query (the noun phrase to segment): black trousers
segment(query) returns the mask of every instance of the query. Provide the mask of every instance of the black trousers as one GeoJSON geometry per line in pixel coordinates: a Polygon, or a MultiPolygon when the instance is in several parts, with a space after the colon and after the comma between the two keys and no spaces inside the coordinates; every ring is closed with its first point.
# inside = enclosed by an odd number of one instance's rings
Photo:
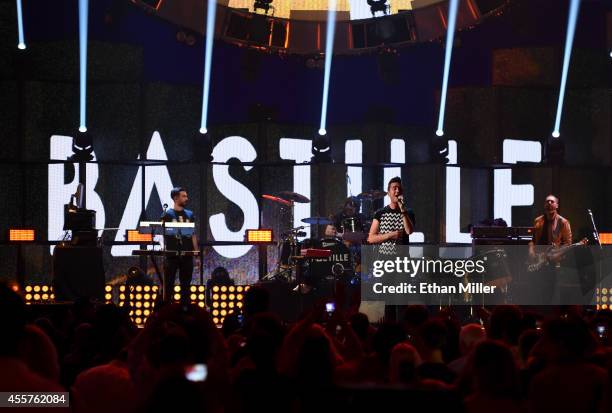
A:
{"type": "Polygon", "coordinates": [[[167,258],[164,267],[164,286],[166,298],[166,301],[171,302],[174,294],[174,287],[177,270],[179,273],[179,280],[181,289],[180,293],[181,297],[181,303],[185,304],[189,303],[190,287],[194,265],[193,262],[193,258],[188,256],[181,257],[171,257],[167,258]]]}

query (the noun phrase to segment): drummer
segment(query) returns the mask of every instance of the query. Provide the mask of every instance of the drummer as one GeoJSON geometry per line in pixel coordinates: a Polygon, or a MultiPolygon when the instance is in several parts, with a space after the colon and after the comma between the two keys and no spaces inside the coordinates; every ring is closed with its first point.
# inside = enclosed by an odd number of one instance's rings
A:
{"type": "Polygon", "coordinates": [[[343,221],[348,218],[356,218],[358,226],[362,229],[366,220],[365,216],[357,211],[359,207],[355,197],[348,197],[344,203],[343,209],[338,213],[334,216],[334,224],[336,229],[341,228],[342,230],[343,221]]]}
{"type": "Polygon", "coordinates": [[[325,226],[324,233],[324,238],[328,239],[337,238],[338,235],[337,228],[334,224],[328,224],[325,226]]]}

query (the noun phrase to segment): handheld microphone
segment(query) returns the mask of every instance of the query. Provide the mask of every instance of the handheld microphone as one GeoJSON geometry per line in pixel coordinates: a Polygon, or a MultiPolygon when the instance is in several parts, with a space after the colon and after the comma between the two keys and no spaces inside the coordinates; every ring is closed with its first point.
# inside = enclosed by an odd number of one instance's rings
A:
{"type": "Polygon", "coordinates": [[[162,220],[164,220],[167,215],[167,212],[168,204],[165,203],[161,206],[163,207],[162,220]]]}
{"type": "Polygon", "coordinates": [[[399,195],[398,198],[398,203],[402,205],[403,207],[404,203],[403,195],[399,195]]]}

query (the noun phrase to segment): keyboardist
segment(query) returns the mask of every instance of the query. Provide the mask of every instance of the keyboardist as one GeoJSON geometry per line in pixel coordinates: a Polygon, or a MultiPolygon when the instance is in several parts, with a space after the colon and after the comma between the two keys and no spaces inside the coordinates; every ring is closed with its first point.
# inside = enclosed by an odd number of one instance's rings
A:
{"type": "MultiPolygon", "coordinates": [[[[181,303],[186,304],[189,302],[189,288],[191,284],[194,265],[192,256],[179,254],[176,256],[168,256],[165,261],[164,272],[165,282],[166,300],[169,301],[172,299],[177,270],[179,273],[179,278],[181,289],[181,303]]],[[[185,208],[189,200],[187,190],[182,187],[176,187],[171,190],[171,197],[173,201],[173,206],[165,211],[161,218],[162,221],[169,222],[195,222],[195,217],[193,211],[185,208]]],[[[199,251],[197,236],[195,232],[190,236],[185,236],[178,233],[175,235],[167,235],[164,240],[167,251],[199,251]]]]}

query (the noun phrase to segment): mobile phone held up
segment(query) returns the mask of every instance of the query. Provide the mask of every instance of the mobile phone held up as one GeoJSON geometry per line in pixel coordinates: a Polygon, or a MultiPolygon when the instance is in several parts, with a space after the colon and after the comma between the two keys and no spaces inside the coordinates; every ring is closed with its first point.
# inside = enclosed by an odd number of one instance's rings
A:
{"type": "Polygon", "coordinates": [[[208,371],[207,370],[207,364],[194,364],[192,365],[186,366],[185,371],[185,378],[192,382],[203,382],[206,380],[208,371]]]}

